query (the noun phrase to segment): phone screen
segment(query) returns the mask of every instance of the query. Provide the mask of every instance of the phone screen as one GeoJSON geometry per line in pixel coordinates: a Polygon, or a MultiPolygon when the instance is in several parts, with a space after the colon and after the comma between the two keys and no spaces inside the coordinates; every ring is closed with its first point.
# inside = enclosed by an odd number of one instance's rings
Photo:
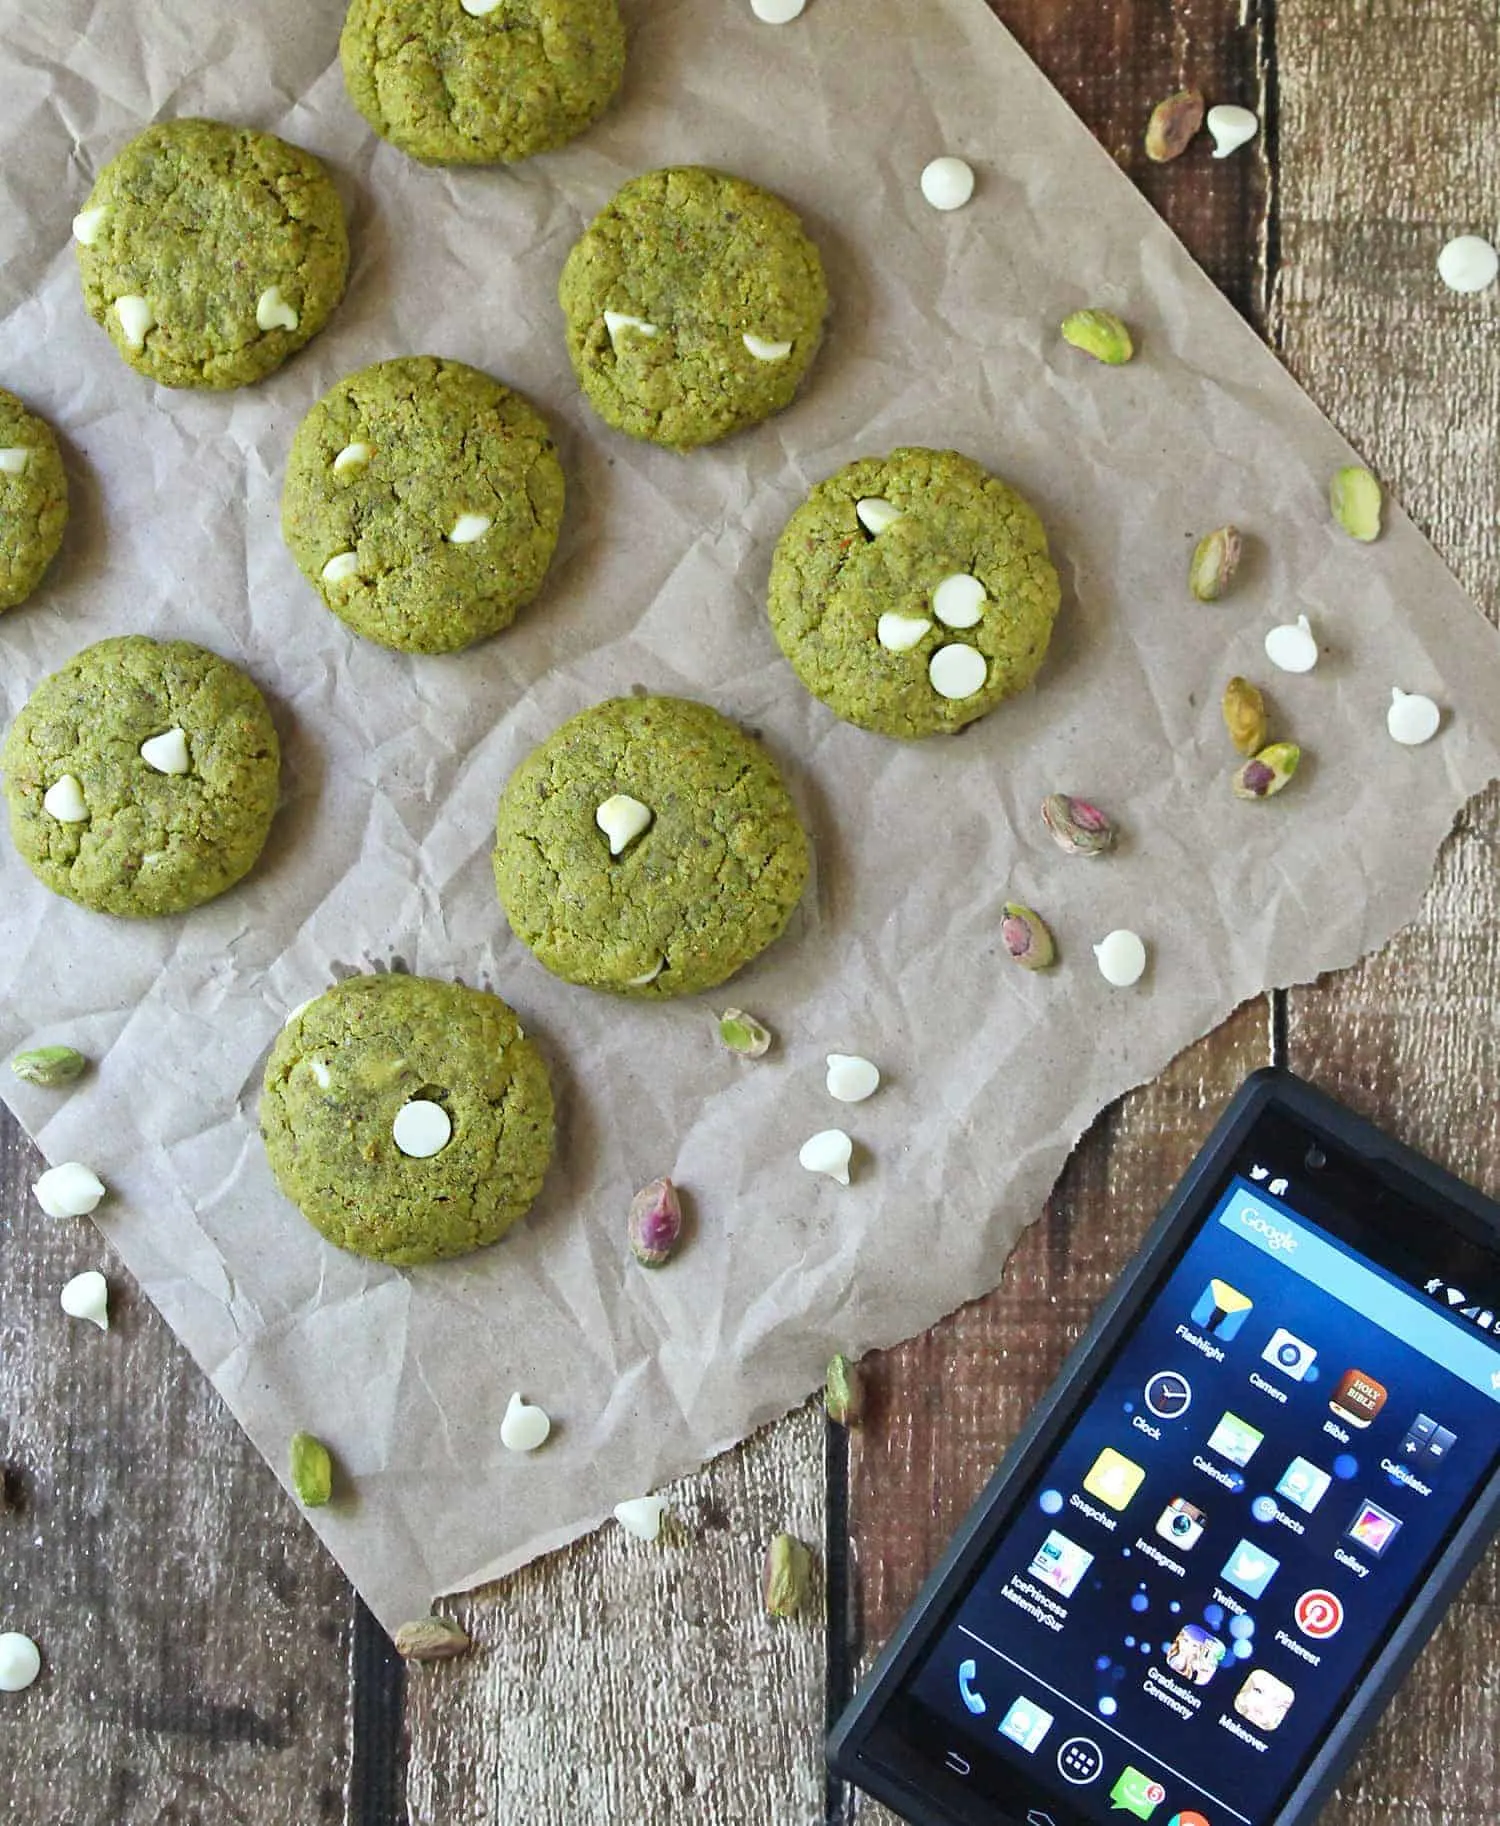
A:
{"type": "MultiPolygon", "coordinates": [[[[1134,1819],[1170,1826],[1261,1826],[1273,1818],[1496,1463],[1500,1433],[1500,1317],[1500,1285],[1460,1286],[1442,1224],[1378,1224],[1368,1212],[1330,1210],[1239,1162],[1001,1526],[990,1552],[894,1699],[889,1721],[903,1739],[1017,1818],[1068,1826],[1134,1819]]],[[[1494,1273],[1494,1256],[1468,1249],[1464,1274],[1494,1273]]]]}

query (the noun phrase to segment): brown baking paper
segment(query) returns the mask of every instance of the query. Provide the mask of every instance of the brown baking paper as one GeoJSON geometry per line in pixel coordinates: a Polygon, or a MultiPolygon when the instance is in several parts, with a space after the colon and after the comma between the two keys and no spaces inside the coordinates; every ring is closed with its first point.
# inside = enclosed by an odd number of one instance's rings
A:
{"type": "Polygon", "coordinates": [[[192,916],[140,925],[97,917],[50,896],[0,843],[0,1044],[73,1043],[99,1064],[71,1095],[3,1087],[50,1160],[84,1159],[110,1184],[100,1225],[281,1477],[295,1428],[324,1436],[347,1477],[341,1499],[309,1519],[387,1626],[578,1534],[802,1400],[830,1357],[903,1338],[989,1287],[1093,1114],[1257,992],[1351,962],[1411,918],[1456,809],[1500,769],[1500,642],[1398,510],[1375,547],[1356,546],[1329,521],[1327,484],[1349,451],[978,0],[814,0],[795,26],[763,27],[740,0],[635,0],[628,90],[604,124],[568,150],[509,171],[424,170],[373,139],[345,98],[336,61],[337,5],[0,1],[0,378],[61,428],[76,495],[66,552],[33,604],[0,620],[5,713],[84,644],[129,630],[194,639],[246,666],[271,697],[285,744],[285,800],[264,860],[244,885],[192,916]],[[635,687],[701,696],[765,735],[815,838],[816,876],[786,938],[719,996],[642,1008],[555,982],[507,932],[488,864],[495,799],[514,764],[569,714],[635,687]],[[254,1118],[264,1057],[288,1011],[346,971],[393,967],[492,987],[514,1005],[549,1057],[562,1115],[556,1163],[532,1216],[503,1244],[461,1263],[402,1273],[333,1251],[276,1192],[254,1118]],[[353,638],[299,578],[277,532],[282,462],[298,419],[345,372],[414,351],[467,359],[525,390],[557,425],[571,493],[561,553],[544,596],[508,634],[456,658],[399,657],[353,638]],[[805,695],[773,644],[762,604],[775,536],[808,487],[848,460],[907,442],[958,447],[1013,481],[1040,507],[1064,581],[1064,606],[1039,687],[959,738],[905,747],[845,726],[805,695]],[[579,229],[631,174],[683,160],[722,166],[786,195],[824,249],[835,303],[829,340],[799,404],[763,429],[686,458],[606,432],[582,404],[567,365],[554,285],[579,229]],[[82,309],[68,227],[101,165],[150,120],[202,112],[275,130],[324,156],[346,195],[356,261],[347,302],[312,348],[264,385],[224,396],[159,391],[126,369],[82,309]],[[1277,728],[1310,750],[1292,790],[1263,806],[1235,802],[1217,699],[1234,671],[1268,685],[1277,728]],[[624,1247],[631,1191],[669,1172],[692,1199],[692,1240],[666,1271],[642,1272],[624,1247]],[[1124,827],[1118,854],[1082,862],[1053,847],[1037,806],[1058,788],[1099,800],[1124,827]],[[1185,590],[1191,542],[1226,520],[1245,528],[1252,555],[1233,597],[1209,609],[1185,590]],[[1060,319],[1091,303],[1119,309],[1139,336],[1134,365],[1106,370],[1058,341],[1060,319]],[[1008,897],[1043,909],[1061,946],[1057,970],[1033,977],[1002,955],[997,927],[1008,897]],[[1152,964],[1133,992],[1103,983],[1090,944],[1121,924],[1145,935],[1152,964]],[[1439,739],[1413,752],[1389,740],[1384,717],[1395,684],[1445,706],[1439,739]],[[979,192],[956,216],[930,210],[916,180],[939,151],[971,159],[979,192]],[[1262,637],[1305,611],[1324,648],[1311,676],[1272,675],[1262,637]],[[828,1050],[864,1052],[886,1073],[876,1098],[846,1109],[822,1087],[828,1050]],[[530,1459],[503,1451],[498,1422],[514,1389],[551,1412],[554,1439],[530,1459]],[[841,1123],[859,1144],[849,1189],[801,1171],[799,1143],[841,1123]],[[712,1017],[727,1001],[756,1011],[780,1037],[761,1063],[722,1051],[712,1017]]]}

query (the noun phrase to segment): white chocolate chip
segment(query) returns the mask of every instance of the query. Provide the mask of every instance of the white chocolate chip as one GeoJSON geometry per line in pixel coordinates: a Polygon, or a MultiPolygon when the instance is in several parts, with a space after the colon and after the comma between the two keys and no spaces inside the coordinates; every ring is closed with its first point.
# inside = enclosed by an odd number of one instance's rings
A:
{"type": "Polygon", "coordinates": [[[852,1140],[843,1130],[830,1129],[813,1134],[802,1146],[799,1152],[799,1162],[808,1172],[827,1176],[846,1186],[850,1183],[850,1166],[853,1148],[852,1140]]]}
{"type": "Polygon", "coordinates": [[[136,295],[125,295],[115,301],[114,308],[129,347],[138,352],[144,349],[146,337],[157,321],[150,305],[144,297],[136,295]]]}
{"type": "Polygon", "coordinates": [[[1215,144],[1214,159],[1224,159],[1255,138],[1260,124],[1257,116],[1250,110],[1240,106],[1220,104],[1209,110],[1206,123],[1215,144]]]}
{"type": "Polygon", "coordinates": [[[61,823],[79,823],[88,820],[89,813],[80,782],[72,775],[64,774],[48,789],[43,798],[43,808],[51,816],[61,823]]]}
{"type": "Polygon", "coordinates": [[[905,616],[892,610],[880,615],[877,625],[877,640],[886,650],[898,653],[908,651],[917,645],[931,628],[933,624],[925,618],[905,616]]]}
{"type": "Polygon", "coordinates": [[[17,1632],[0,1633],[0,1692],[20,1692],[31,1686],[38,1677],[41,1669],[41,1656],[36,1644],[29,1637],[17,1632]]]}
{"type": "Polygon", "coordinates": [[[307,1062],[309,1072],[320,1089],[327,1090],[331,1085],[331,1075],[328,1067],[325,1062],[319,1059],[312,1059],[307,1062]]]}
{"type": "Polygon", "coordinates": [[[665,1499],[657,1494],[619,1503],[614,1510],[615,1518],[629,1534],[644,1541],[653,1542],[658,1539],[666,1506],[665,1499]]]}
{"type": "Polygon", "coordinates": [[[623,313],[606,310],[603,314],[605,326],[614,347],[619,349],[621,332],[630,329],[647,338],[653,338],[660,333],[657,326],[639,318],[623,313]]]}
{"type": "Polygon", "coordinates": [[[856,502],[856,515],[863,527],[874,536],[878,536],[903,516],[887,499],[879,497],[867,497],[856,502]]]}
{"type": "Polygon", "coordinates": [[[97,1270],[83,1272],[69,1280],[61,1291],[60,1302],[62,1309],[67,1316],[91,1322],[104,1332],[109,1330],[108,1302],[109,1290],[105,1276],[97,1270]]]}
{"type": "Polygon", "coordinates": [[[312,1001],[317,998],[309,998],[295,1006],[288,1014],[285,1019],[284,1026],[289,1026],[295,1021],[312,1005],[312,1001]]]}
{"type": "Polygon", "coordinates": [[[828,1092],[836,1100],[847,1103],[861,1102],[873,1095],[880,1085],[881,1077],[879,1070],[871,1061],[856,1055],[835,1054],[827,1055],[827,1073],[826,1084],[828,1092]]]}
{"type": "Polygon", "coordinates": [[[653,816],[650,808],[629,795],[617,794],[604,801],[596,810],[595,819],[597,827],[608,837],[611,856],[618,857],[650,826],[653,816]]]}
{"type": "Polygon", "coordinates": [[[1500,254],[1490,242],[1476,235],[1464,235],[1449,241],[1440,252],[1438,259],[1438,272],[1445,284],[1457,293],[1468,294],[1483,291],[1493,284],[1500,273],[1500,254]]]}
{"type": "Polygon", "coordinates": [[[985,685],[988,674],[987,660],[976,649],[965,644],[951,644],[936,650],[929,663],[929,678],[934,691],[948,700],[963,700],[979,692],[985,685]]]}
{"type": "Polygon", "coordinates": [[[492,517],[479,513],[467,512],[460,515],[448,537],[449,544],[460,545],[475,543],[487,533],[493,524],[492,517]]]}
{"type": "Polygon", "coordinates": [[[987,594],[983,585],[978,579],[966,573],[957,573],[944,578],[934,591],[932,606],[937,618],[950,628],[965,629],[976,625],[982,617],[987,600],[987,594]]]}
{"type": "Polygon", "coordinates": [[[31,452],[27,447],[7,447],[0,450],[0,474],[18,475],[23,474],[28,465],[31,452]]]}
{"type": "Polygon", "coordinates": [[[770,341],[745,332],[742,339],[747,350],[758,362],[772,363],[784,361],[791,355],[794,345],[792,341],[770,341]]]}
{"type": "Polygon", "coordinates": [[[1435,736],[1441,724],[1441,710],[1434,700],[1422,694],[1408,694],[1399,688],[1393,688],[1392,701],[1387,713],[1387,728],[1392,739],[1403,746],[1421,746],[1435,736]]]}
{"type": "Polygon", "coordinates": [[[405,1104],[397,1113],[392,1126],[393,1139],[399,1151],[411,1159],[426,1159],[435,1156],[447,1146],[452,1136],[452,1123],[447,1113],[439,1104],[423,1099],[415,1099],[405,1104]]]}
{"type": "Polygon", "coordinates": [[[83,211],[73,217],[72,231],[74,237],[81,245],[90,246],[96,245],[109,210],[104,206],[97,206],[83,211]]]}
{"type": "Polygon", "coordinates": [[[351,470],[366,467],[374,455],[373,446],[363,442],[355,442],[345,447],[333,461],[332,467],[334,474],[343,474],[351,470]]]}
{"type": "Polygon", "coordinates": [[[633,987],[646,986],[658,979],[665,967],[666,959],[662,958],[650,969],[644,973],[626,980],[626,987],[633,987]]]}
{"type": "Polygon", "coordinates": [[[799,18],[805,9],[806,0],[751,0],[751,6],[756,18],[765,23],[777,25],[789,23],[799,18]]]}
{"type": "Polygon", "coordinates": [[[1112,986],[1129,987],[1139,982],[1146,969],[1147,955],[1145,944],[1135,932],[1127,929],[1116,929],[1108,934],[1094,949],[1100,972],[1112,986]]]}
{"type": "Polygon", "coordinates": [[[299,313],[283,298],[279,287],[272,285],[261,294],[257,304],[256,319],[258,327],[265,333],[277,329],[296,331],[300,321],[299,313]]]}
{"type": "Polygon", "coordinates": [[[33,1192],[45,1215],[55,1218],[68,1218],[88,1215],[96,1208],[105,1195],[106,1188],[91,1170],[79,1163],[65,1163],[45,1171],[33,1185],[33,1192]]]}
{"type": "Polygon", "coordinates": [[[525,1402],[520,1392],[511,1395],[500,1429],[501,1442],[509,1450],[519,1453],[529,1453],[544,1445],[550,1434],[552,1422],[541,1407],[525,1402]]]}
{"type": "Polygon", "coordinates": [[[926,201],[937,211],[950,212],[962,208],[971,200],[975,187],[975,173],[965,160],[951,156],[935,158],[924,169],[921,176],[921,190],[926,201]]]}
{"type": "Polygon", "coordinates": [[[1295,624],[1284,624],[1274,628],[1266,635],[1264,645],[1267,657],[1277,668],[1288,673],[1301,674],[1309,672],[1317,666],[1319,654],[1317,642],[1306,615],[1301,615],[1295,624]]]}
{"type": "Polygon", "coordinates": [[[322,569],[321,577],[324,582],[330,584],[338,584],[348,581],[357,575],[358,567],[358,555],[353,552],[343,552],[331,557],[322,569]]]}
{"type": "Polygon", "coordinates": [[[482,17],[495,10],[501,4],[501,0],[459,0],[463,10],[472,17],[482,17]]]}
{"type": "Polygon", "coordinates": [[[170,776],[184,776],[190,771],[190,756],[185,732],[178,726],[144,741],[139,750],[142,759],[155,771],[170,776]]]}

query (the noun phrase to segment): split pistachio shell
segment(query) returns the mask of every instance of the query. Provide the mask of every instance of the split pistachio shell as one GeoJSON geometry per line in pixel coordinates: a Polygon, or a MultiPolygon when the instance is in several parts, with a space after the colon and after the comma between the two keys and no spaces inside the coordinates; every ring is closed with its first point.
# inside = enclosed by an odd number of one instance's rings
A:
{"type": "Polygon", "coordinates": [[[1367,469],[1357,466],[1348,466],[1336,471],[1330,486],[1330,507],[1336,522],[1353,538],[1361,542],[1374,542],[1380,535],[1383,501],[1383,491],[1377,478],[1367,469]]]}
{"type": "Polygon", "coordinates": [[[802,1146],[799,1152],[799,1162],[808,1172],[827,1176],[846,1186],[850,1183],[850,1166],[853,1148],[852,1140],[843,1130],[830,1129],[813,1134],[802,1146]]]}
{"type": "Polygon", "coordinates": [[[1147,156],[1154,162],[1168,162],[1181,155],[1203,124],[1205,100],[1200,90],[1188,89],[1169,96],[1155,107],[1148,123],[1144,142],[1147,156]]]}
{"type": "Polygon", "coordinates": [[[1282,791],[1296,773],[1301,757],[1301,750],[1296,744],[1283,742],[1269,745],[1248,761],[1233,775],[1232,786],[1237,797],[1247,800],[1261,800],[1275,795],[1282,791]]]}
{"type": "Polygon", "coordinates": [[[825,1407],[828,1418],[836,1424],[851,1426],[856,1424],[861,1416],[863,1404],[863,1387],[858,1367],[842,1354],[836,1354],[829,1362],[825,1380],[825,1407]]]}
{"type": "Polygon", "coordinates": [[[506,1449],[521,1454],[533,1452],[546,1443],[551,1431],[551,1420],[541,1407],[526,1402],[518,1391],[511,1395],[500,1428],[501,1443],[506,1449]]]}
{"type": "Polygon", "coordinates": [[[1418,746],[1426,743],[1437,733],[1441,723],[1441,710],[1435,701],[1424,695],[1406,693],[1399,688],[1393,688],[1392,701],[1387,713],[1387,728],[1392,739],[1403,746],[1418,746]]]}
{"type": "Polygon", "coordinates": [[[76,1081],[87,1070],[88,1060],[82,1054],[67,1046],[56,1045],[34,1049],[15,1055],[11,1061],[11,1070],[20,1081],[48,1089],[61,1088],[76,1081]]]}
{"type": "Polygon", "coordinates": [[[64,1313],[70,1317],[88,1321],[103,1331],[109,1330],[108,1286],[105,1276],[97,1270],[88,1270],[70,1279],[60,1292],[60,1304],[64,1313]]]}
{"type": "Polygon", "coordinates": [[[807,1546],[791,1534],[779,1533],[769,1543],[765,1557],[762,1576],[764,1603],[768,1617],[786,1619],[796,1615],[805,1605],[810,1592],[812,1559],[807,1546]]]}
{"type": "Polygon", "coordinates": [[[650,1495],[620,1503],[614,1509],[615,1517],[626,1532],[644,1541],[653,1542],[659,1538],[666,1506],[665,1499],[659,1495],[650,1495]]]}
{"type": "Polygon", "coordinates": [[[41,1656],[36,1644],[30,1637],[18,1632],[0,1632],[0,1692],[19,1692],[29,1688],[39,1676],[41,1669],[41,1656]]]}
{"type": "Polygon", "coordinates": [[[401,1624],[396,1631],[392,1640],[397,1652],[404,1660],[428,1662],[452,1659],[467,1653],[472,1646],[471,1638],[455,1623],[435,1615],[401,1624]]]}
{"type": "Polygon", "coordinates": [[[683,1228],[683,1214],[679,1195],[673,1181],[667,1176],[651,1182],[636,1193],[631,1203],[628,1216],[628,1237],[632,1253],[641,1265],[650,1268],[662,1267],[671,1259],[681,1240],[683,1228]]]}
{"type": "Polygon", "coordinates": [[[1243,550],[1242,534],[1233,525],[1226,525],[1206,534],[1196,546],[1190,565],[1189,586],[1194,598],[1205,603],[1217,601],[1228,591],[1238,570],[1243,550]]]}
{"type": "Polygon", "coordinates": [[[1011,958],[1028,970],[1039,971],[1052,966],[1056,955],[1054,940],[1044,921],[1032,910],[1019,903],[1004,903],[1001,927],[1002,942],[1011,958]]]}
{"type": "Polygon", "coordinates": [[[1221,708],[1225,724],[1231,740],[1240,753],[1248,756],[1256,753],[1264,746],[1268,730],[1265,700],[1259,688],[1243,677],[1237,676],[1230,680],[1224,691],[1221,708]]]}
{"type": "Polygon", "coordinates": [[[88,1215],[96,1208],[105,1195],[106,1188],[92,1171],[79,1162],[61,1164],[43,1173],[33,1185],[34,1196],[47,1216],[55,1218],[68,1218],[88,1215]]]}
{"type": "Polygon", "coordinates": [[[770,1030],[756,1018],[738,1009],[732,1008],[724,1011],[718,1022],[719,1037],[725,1047],[742,1057],[761,1058],[769,1049],[773,1039],[770,1030]]]}
{"type": "Polygon", "coordinates": [[[293,1487],[299,1501],[308,1508],[325,1506],[331,1499],[333,1470],[330,1451],[316,1436],[300,1430],[291,1439],[289,1451],[290,1474],[293,1487]]]}
{"type": "Polygon", "coordinates": [[[1132,359],[1134,352],[1133,340],[1126,324],[1114,313],[1098,308],[1089,308],[1073,313],[1066,318],[1061,326],[1061,335],[1066,342],[1106,365],[1124,365],[1132,359]]]}
{"type": "Polygon", "coordinates": [[[1110,848],[1115,840],[1114,826],[1106,815],[1090,803],[1067,794],[1057,793],[1048,796],[1042,803],[1041,812],[1043,820],[1058,846],[1068,853],[1083,856],[1097,856],[1110,848]]]}
{"type": "Polygon", "coordinates": [[[861,1102],[873,1096],[882,1081],[879,1069],[869,1060],[857,1055],[828,1054],[826,1084],[829,1095],[845,1104],[861,1102]]]}
{"type": "Polygon", "coordinates": [[[1280,670],[1294,674],[1312,672],[1318,662],[1320,652],[1307,615],[1300,615],[1296,623],[1284,624],[1274,628],[1266,635],[1264,645],[1267,658],[1280,670]]]}
{"type": "Polygon", "coordinates": [[[1094,947],[1100,972],[1113,987],[1129,987],[1139,982],[1146,969],[1147,955],[1145,944],[1138,934],[1128,929],[1115,929],[1094,947]]]}

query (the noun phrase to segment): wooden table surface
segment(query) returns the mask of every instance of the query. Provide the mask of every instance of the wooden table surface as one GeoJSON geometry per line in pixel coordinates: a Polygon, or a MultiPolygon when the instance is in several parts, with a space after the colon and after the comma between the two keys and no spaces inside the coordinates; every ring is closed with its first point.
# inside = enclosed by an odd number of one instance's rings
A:
{"type": "MultiPolygon", "coordinates": [[[[0,1515],[0,1627],[30,1631],[47,1657],[39,1685],[0,1704],[7,1818],[68,1826],[360,1826],[702,1821],[708,1826],[873,1826],[891,1816],[824,1779],[822,1732],[1245,1071],[1273,1059],[1290,1064],[1490,1191],[1499,1193],[1500,795],[1493,788],[1460,819],[1416,925],[1352,972],[1251,1005],[1095,1124],[993,1295],[870,1366],[867,1422],[847,1436],[811,1405],[672,1491],[681,1537],[648,1554],[611,1529],[452,1609],[481,1645],[467,1661],[406,1671],[186,1355],[115,1264],[115,1328],[108,1345],[57,1309],[61,1282],[107,1253],[85,1230],[17,1220],[0,1231],[0,1442],[11,1512],[0,1515]],[[826,1617],[774,1626],[760,1615],[756,1573],[764,1538],[784,1526],[821,1546],[826,1617]]],[[[1493,618],[1500,609],[1500,295],[1460,299],[1436,283],[1434,255],[1450,235],[1500,227],[1500,0],[991,0],[997,11],[1230,297],[1389,483],[1493,618]],[[1217,165],[1203,139],[1177,165],[1149,167],[1139,141],[1151,104],[1186,81],[1257,110],[1266,125],[1255,147],[1217,165]]],[[[1324,1818],[1364,1826],[1491,1826],[1500,1746],[1500,1557],[1489,1556],[1324,1818]]],[[[19,1215],[37,1159],[7,1120],[0,1124],[0,1216],[19,1215]]]]}

